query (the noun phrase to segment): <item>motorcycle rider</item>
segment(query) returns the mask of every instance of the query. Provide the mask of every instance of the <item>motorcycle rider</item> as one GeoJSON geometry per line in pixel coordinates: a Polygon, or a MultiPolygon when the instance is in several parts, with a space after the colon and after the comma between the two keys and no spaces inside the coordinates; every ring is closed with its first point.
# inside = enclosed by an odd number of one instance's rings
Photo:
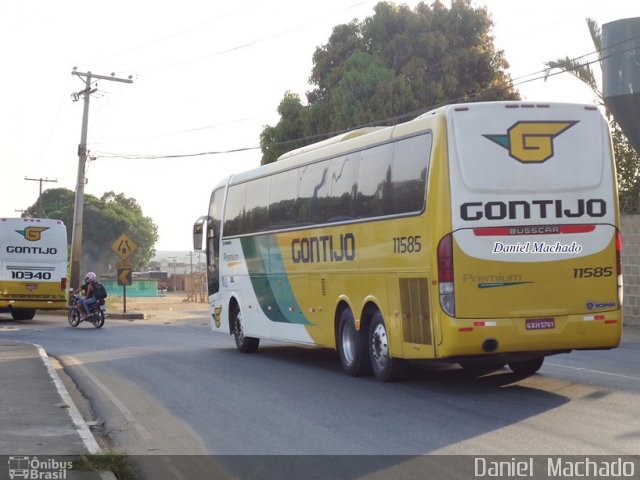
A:
{"type": "Polygon", "coordinates": [[[88,272],[85,277],[85,283],[79,288],[72,293],[76,294],[82,290],[83,292],[83,298],[79,299],[78,302],[81,306],[85,313],[81,316],[81,320],[84,320],[90,313],[90,307],[99,300],[94,296],[94,284],[96,280],[96,274],[93,272],[88,272]]]}

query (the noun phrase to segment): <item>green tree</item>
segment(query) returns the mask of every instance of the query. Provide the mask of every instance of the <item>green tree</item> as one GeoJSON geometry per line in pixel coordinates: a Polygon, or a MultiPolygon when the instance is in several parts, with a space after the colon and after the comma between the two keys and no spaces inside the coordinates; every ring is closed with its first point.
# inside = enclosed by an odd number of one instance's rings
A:
{"type": "Polygon", "coordinates": [[[453,0],[449,9],[437,0],[432,5],[421,3],[413,10],[405,5],[383,2],[376,4],[372,18],[335,26],[327,44],[317,48],[314,54],[310,82],[314,87],[306,96],[306,106],[296,94],[287,92],[278,109],[281,118],[277,125],[265,127],[261,136],[262,164],[274,162],[282,153],[348,129],[377,123],[394,124],[445,103],[468,101],[518,99],[520,95],[510,86],[510,77],[504,72],[508,66],[502,51],[496,50],[491,33],[492,22],[486,8],[473,8],[470,0],[453,0]]]}
{"type": "MultiPolygon", "coordinates": [[[[555,69],[569,72],[585,84],[590,87],[595,96],[595,102],[599,105],[605,107],[605,113],[610,125],[616,162],[617,178],[621,208],[626,213],[635,213],[639,211],[638,199],[640,195],[640,158],[615,119],[606,107],[602,89],[590,61],[582,59],[572,59],[566,56],[552,61],[545,62],[548,68],[547,75],[555,69]]],[[[586,21],[591,38],[598,54],[598,63],[602,69],[602,33],[599,24],[593,19],[587,17],[586,21]]]]}
{"type": "Polygon", "coordinates": [[[277,110],[281,119],[276,127],[266,126],[260,136],[260,142],[263,153],[263,155],[274,160],[287,151],[306,145],[299,139],[305,136],[308,113],[303,106],[298,95],[287,91],[277,110]]]}
{"type": "MultiPolygon", "coordinates": [[[[81,264],[81,270],[92,270],[99,274],[115,269],[115,263],[120,260],[110,248],[113,243],[123,232],[139,246],[132,257],[134,269],[145,268],[155,252],[154,247],[158,239],[157,228],[152,219],[144,216],[141,208],[135,199],[126,197],[123,193],[106,192],[101,198],[90,195],[84,195],[83,228],[83,258],[81,264]]],[[[46,217],[58,219],[64,222],[67,227],[68,244],[71,244],[75,195],[73,191],[62,188],[44,190],[42,194],[42,203],[46,217]]],[[[37,216],[37,201],[24,212],[24,216],[37,216]]]]}

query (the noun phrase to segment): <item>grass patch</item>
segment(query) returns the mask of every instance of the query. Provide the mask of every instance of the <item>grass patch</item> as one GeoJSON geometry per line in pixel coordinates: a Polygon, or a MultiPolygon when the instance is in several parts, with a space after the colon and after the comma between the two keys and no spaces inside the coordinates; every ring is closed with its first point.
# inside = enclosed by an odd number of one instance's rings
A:
{"type": "Polygon", "coordinates": [[[73,461],[73,470],[90,471],[109,471],[113,473],[118,480],[138,480],[138,475],[128,462],[128,455],[111,453],[107,453],[102,455],[83,455],[73,461]]]}

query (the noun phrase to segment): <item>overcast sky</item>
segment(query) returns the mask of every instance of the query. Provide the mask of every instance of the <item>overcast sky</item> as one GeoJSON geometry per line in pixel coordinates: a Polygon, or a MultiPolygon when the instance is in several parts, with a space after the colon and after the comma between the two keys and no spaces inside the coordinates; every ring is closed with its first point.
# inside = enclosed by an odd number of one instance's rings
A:
{"type": "MultiPolygon", "coordinates": [[[[333,26],[373,15],[374,0],[325,0],[319,3],[302,0],[183,0],[179,2],[112,0],[108,3],[75,0],[3,0],[0,4],[0,38],[5,66],[0,77],[0,174],[0,217],[17,216],[37,200],[39,184],[24,177],[50,179],[42,187],[75,189],[83,101],[73,102],[70,94],[84,89],[84,83],[71,73],[74,66],[81,72],[134,78],[132,84],[98,81],[98,92],[91,97],[88,138],[89,150],[97,159],[88,163],[86,193],[98,196],[109,190],[135,198],[159,228],[158,250],[191,250],[191,224],[206,212],[211,188],[227,175],[260,165],[259,135],[264,125],[278,123],[277,106],[287,89],[303,96],[311,87],[307,84],[315,48],[327,43],[333,26]],[[176,159],[111,158],[112,154],[161,156],[221,151],[248,148],[245,152],[176,159]]],[[[518,84],[544,69],[544,62],[565,55],[576,57],[595,52],[584,18],[591,17],[602,23],[640,15],[636,1],[624,0],[474,0],[474,6],[486,5],[493,18],[495,42],[511,65],[509,72],[518,84]]],[[[525,100],[592,103],[592,93],[568,74],[517,85],[525,100]]]]}

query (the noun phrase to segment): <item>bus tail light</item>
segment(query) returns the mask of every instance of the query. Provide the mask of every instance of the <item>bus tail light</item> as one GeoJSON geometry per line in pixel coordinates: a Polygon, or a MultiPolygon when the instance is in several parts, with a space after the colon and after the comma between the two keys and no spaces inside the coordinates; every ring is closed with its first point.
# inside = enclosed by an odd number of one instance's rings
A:
{"type": "Polygon", "coordinates": [[[448,234],[440,240],[437,250],[438,278],[440,303],[441,307],[447,315],[454,317],[455,313],[454,281],[453,258],[453,243],[452,234],[448,234]]]}
{"type": "Polygon", "coordinates": [[[66,291],[67,287],[67,279],[66,277],[62,277],[60,281],[60,287],[61,291],[66,291]]]}
{"type": "Polygon", "coordinates": [[[621,258],[622,242],[622,237],[620,231],[616,231],[616,262],[617,276],[618,298],[618,303],[621,309],[622,308],[623,296],[623,274],[621,258]]]}

